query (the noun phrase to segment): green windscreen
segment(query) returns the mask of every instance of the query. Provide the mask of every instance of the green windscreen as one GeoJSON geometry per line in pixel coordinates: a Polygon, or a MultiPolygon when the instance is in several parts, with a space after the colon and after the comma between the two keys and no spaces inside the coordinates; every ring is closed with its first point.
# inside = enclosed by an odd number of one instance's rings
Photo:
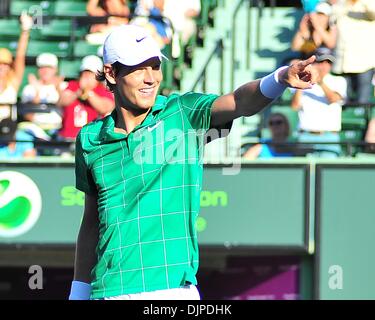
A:
{"type": "Polygon", "coordinates": [[[209,167],[205,169],[203,185],[203,191],[201,195],[201,213],[198,221],[199,237],[199,244],[222,245],[283,246],[303,246],[305,241],[306,207],[305,203],[306,183],[305,166],[284,166],[280,164],[276,166],[268,165],[253,165],[243,166],[237,175],[225,175],[222,168],[209,167]]]}
{"type": "Polygon", "coordinates": [[[321,167],[320,186],[317,191],[317,195],[320,199],[320,205],[318,209],[318,221],[319,225],[317,241],[317,254],[316,273],[318,277],[316,285],[317,297],[321,299],[375,299],[375,254],[374,250],[375,238],[375,166],[366,165],[360,166],[356,165],[352,166],[348,165],[344,167],[321,167]]]}

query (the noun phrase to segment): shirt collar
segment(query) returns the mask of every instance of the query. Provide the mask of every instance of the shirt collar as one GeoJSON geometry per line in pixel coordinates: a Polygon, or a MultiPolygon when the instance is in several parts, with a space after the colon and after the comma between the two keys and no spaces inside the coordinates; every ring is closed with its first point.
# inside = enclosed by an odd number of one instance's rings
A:
{"type": "MultiPolygon", "coordinates": [[[[98,138],[102,141],[112,141],[125,139],[129,134],[119,133],[114,131],[117,113],[115,108],[110,115],[106,116],[103,120],[103,125],[98,138]]],[[[140,128],[151,124],[159,112],[164,109],[167,97],[159,95],[157,97],[154,105],[142,123],[138,125],[134,128],[133,132],[140,128]]]]}

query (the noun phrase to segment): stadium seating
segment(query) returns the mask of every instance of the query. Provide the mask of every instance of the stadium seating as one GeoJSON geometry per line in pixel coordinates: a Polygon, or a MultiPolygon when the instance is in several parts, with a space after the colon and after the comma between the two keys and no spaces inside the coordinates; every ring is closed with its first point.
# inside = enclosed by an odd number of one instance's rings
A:
{"type": "Polygon", "coordinates": [[[39,15],[45,16],[52,15],[54,12],[55,3],[54,1],[32,0],[12,0],[10,4],[10,15],[14,16],[18,16],[24,11],[25,11],[34,16],[39,15]]]}
{"type": "Polygon", "coordinates": [[[54,14],[57,16],[83,16],[87,15],[86,8],[86,6],[87,2],[83,1],[73,1],[67,0],[69,1],[57,1],[55,7],[54,14]]]}
{"type": "Polygon", "coordinates": [[[66,59],[62,59],[59,64],[59,74],[65,78],[66,79],[77,79],[79,75],[79,71],[81,63],[81,59],[70,60],[66,59]]]}
{"type": "Polygon", "coordinates": [[[367,125],[367,118],[366,109],[363,107],[351,107],[349,108],[344,108],[342,112],[342,129],[345,130],[362,130],[366,129],[367,125]]]}

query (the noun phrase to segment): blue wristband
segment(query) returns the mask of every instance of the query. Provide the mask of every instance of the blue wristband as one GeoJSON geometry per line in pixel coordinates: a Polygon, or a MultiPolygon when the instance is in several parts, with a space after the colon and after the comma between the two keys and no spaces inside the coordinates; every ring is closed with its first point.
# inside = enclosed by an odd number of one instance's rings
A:
{"type": "Polygon", "coordinates": [[[90,284],[78,281],[73,281],[72,283],[71,290],[69,298],[69,300],[88,300],[90,299],[91,291],[91,286],[90,284]]]}
{"type": "Polygon", "coordinates": [[[263,95],[268,98],[273,99],[274,99],[280,96],[284,91],[287,87],[285,84],[280,83],[278,78],[279,72],[289,67],[287,66],[283,66],[278,69],[274,72],[262,78],[260,84],[260,90],[263,95]]]}

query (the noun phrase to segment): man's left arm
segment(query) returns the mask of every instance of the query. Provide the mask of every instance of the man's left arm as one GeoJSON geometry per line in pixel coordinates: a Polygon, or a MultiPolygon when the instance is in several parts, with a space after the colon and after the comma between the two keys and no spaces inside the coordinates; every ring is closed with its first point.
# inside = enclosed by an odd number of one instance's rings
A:
{"type": "Polygon", "coordinates": [[[242,116],[250,116],[255,114],[262,110],[274,100],[282,94],[286,87],[298,89],[306,89],[311,88],[316,81],[317,75],[311,65],[316,60],[315,55],[306,60],[297,62],[288,67],[284,67],[279,69],[273,73],[261,79],[252,81],[243,85],[230,94],[224,95],[215,100],[212,108],[211,121],[211,125],[216,126],[222,125],[242,116]]]}

